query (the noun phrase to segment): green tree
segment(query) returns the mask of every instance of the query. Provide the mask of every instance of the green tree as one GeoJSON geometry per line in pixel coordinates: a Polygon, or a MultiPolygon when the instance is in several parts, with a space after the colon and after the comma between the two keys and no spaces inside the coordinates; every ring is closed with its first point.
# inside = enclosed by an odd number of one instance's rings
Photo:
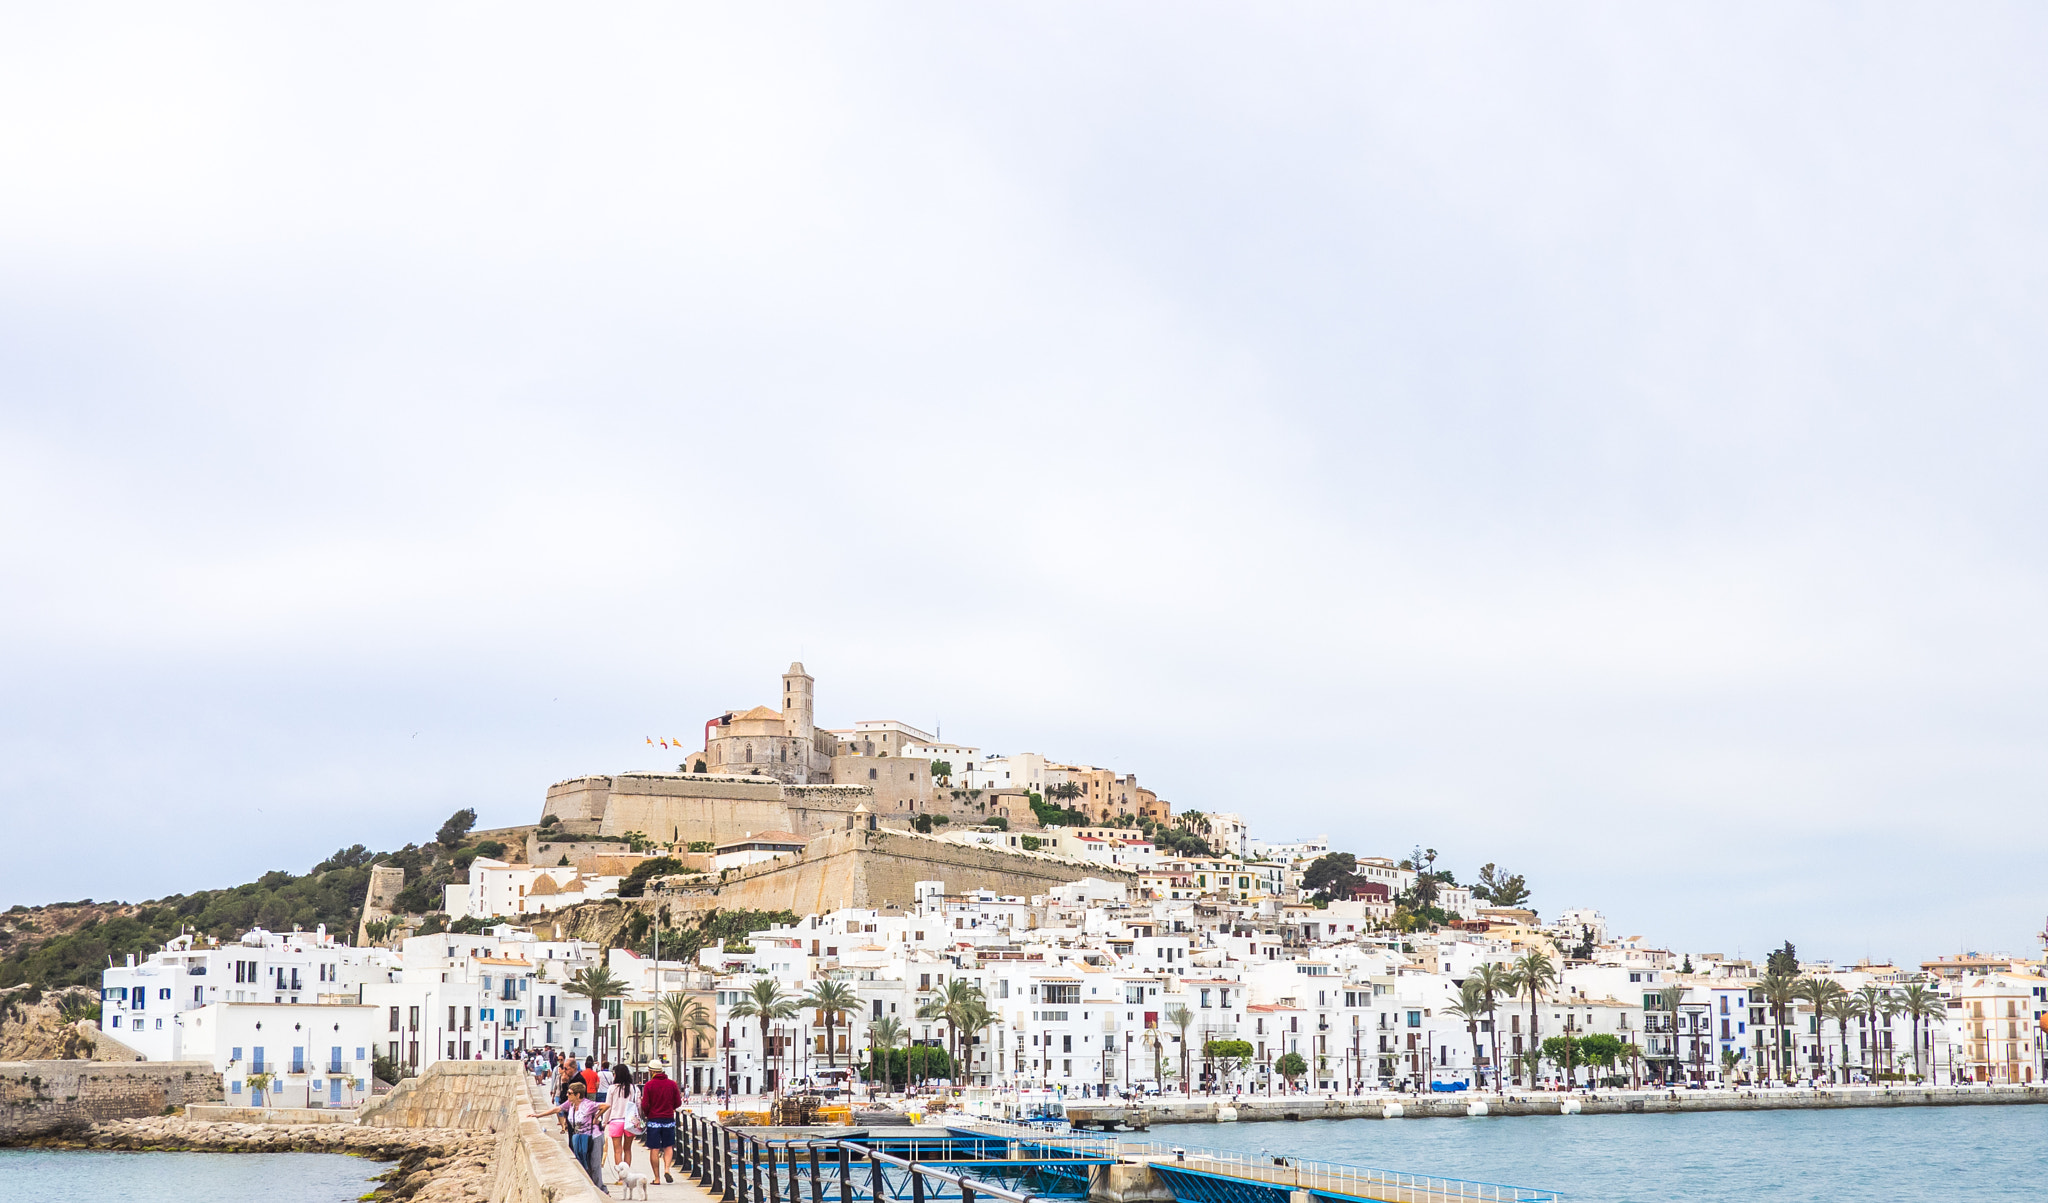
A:
{"type": "Polygon", "coordinates": [[[1788,939],[1781,948],[1767,955],[1766,968],[1768,973],[1780,973],[1794,979],[1798,978],[1801,969],[1795,947],[1788,939]]]}
{"type": "Polygon", "coordinates": [[[1490,862],[1481,867],[1472,890],[1474,897],[1500,907],[1519,907],[1526,903],[1530,896],[1525,879],[1522,875],[1508,873],[1490,862]]]}
{"type": "Polygon", "coordinates": [[[1531,1022],[1529,1033],[1531,1047],[1535,1046],[1539,1035],[1538,1010],[1541,1000],[1554,986],[1558,980],[1558,971],[1554,962],[1541,950],[1532,948],[1515,961],[1511,970],[1516,991],[1528,995],[1531,1022]]]}
{"type": "Polygon", "coordinates": [[[603,1040],[605,1003],[609,1000],[624,997],[628,992],[627,983],[618,977],[606,966],[601,963],[577,972],[564,986],[565,992],[587,999],[591,1006],[593,1050],[600,1064],[605,1064],[603,1040]]]}
{"type": "Polygon", "coordinates": [[[1946,1014],[1946,1006],[1940,996],[1923,984],[1913,982],[1902,989],[1899,998],[1899,1013],[1909,1018],[1916,1077],[1925,1080],[1921,1056],[1920,1023],[1946,1014]]]}
{"type": "Polygon", "coordinates": [[[1798,992],[1799,983],[1795,973],[1789,973],[1774,963],[1761,980],[1757,993],[1763,997],[1772,1020],[1772,1055],[1778,1081],[1789,1081],[1784,1055],[1784,1032],[1787,1016],[1792,1005],[1800,996],[1798,992]]]}
{"type": "MultiPolygon", "coordinates": [[[[764,1077],[768,1075],[770,1025],[796,1015],[798,1000],[785,993],[780,984],[773,979],[764,977],[754,983],[728,1011],[733,1018],[754,1018],[760,1031],[760,1054],[764,1077]]],[[[778,1077],[773,1091],[779,1095],[781,1085],[778,1077]]]]}
{"type": "Polygon", "coordinates": [[[1740,1065],[1742,1058],[1739,1052],[1731,1048],[1724,1048],[1720,1054],[1723,1084],[1731,1083],[1734,1078],[1736,1069],[1740,1065]]]}
{"type": "Polygon", "coordinates": [[[1575,1086],[1575,1070],[1580,1058],[1580,1042],[1578,1038],[1567,1035],[1548,1037],[1541,1044],[1543,1056],[1562,1069],[1564,1084],[1567,1088],[1575,1086]]]}
{"type": "Polygon", "coordinates": [[[870,1020],[867,1030],[871,1052],[871,1068],[868,1076],[871,1084],[874,1076],[874,1067],[878,1066],[883,1076],[883,1085],[885,1093],[893,1088],[893,1079],[891,1075],[892,1055],[903,1043],[904,1031],[900,1021],[890,1015],[870,1020]]]}
{"type": "Polygon", "coordinates": [[[947,1025],[948,1035],[949,1061],[957,1063],[959,1059],[958,1034],[962,1025],[961,1021],[972,1014],[970,1007],[985,1006],[986,1001],[980,988],[963,978],[956,977],[946,983],[941,996],[920,1006],[916,1017],[942,1021],[947,1025]]]}
{"type": "Polygon", "coordinates": [[[700,1046],[715,1030],[713,1017],[702,1001],[680,992],[670,992],[661,998],[662,1013],[669,1023],[673,1054],[672,1061],[680,1078],[687,1038],[697,1037],[692,1046],[700,1046]]]}
{"type": "Polygon", "coordinates": [[[949,761],[935,759],[931,761],[929,767],[931,776],[935,782],[943,785],[950,784],[950,780],[953,774],[953,767],[949,761]]]}
{"type": "Polygon", "coordinates": [[[1841,984],[1830,979],[1818,978],[1801,978],[1795,984],[1795,995],[1810,1004],[1814,1012],[1815,1057],[1816,1069],[1820,1060],[1820,1050],[1822,1046],[1822,1023],[1835,1001],[1846,996],[1846,990],[1841,984]]]}
{"type": "Polygon", "coordinates": [[[1176,1004],[1165,1012],[1166,1021],[1178,1028],[1180,1033],[1180,1046],[1181,1074],[1184,1094],[1191,1094],[1191,1086],[1189,1082],[1190,1062],[1190,1050],[1187,1038],[1187,1032],[1194,1022],[1195,1016],[1185,1005],[1176,1004]]]}
{"type": "Polygon", "coordinates": [[[1347,899],[1358,883],[1355,854],[1347,852],[1331,852],[1312,861],[1304,872],[1301,881],[1302,888],[1336,899],[1347,899]]]}
{"type": "Polygon", "coordinates": [[[815,1009],[826,1030],[828,1068],[836,1064],[836,1026],[848,1015],[858,1009],[860,1002],[852,986],[843,982],[825,980],[817,983],[800,1003],[803,1007],[815,1009]]]}
{"type": "Polygon", "coordinates": [[[1494,1070],[1494,1080],[1497,1093],[1504,1092],[1504,1077],[1500,1061],[1500,1035],[1496,1015],[1498,1000],[1503,997],[1512,997],[1517,988],[1511,971],[1492,962],[1477,967],[1471,978],[1479,983],[1491,1038],[1491,1060],[1494,1070]]]}
{"type": "Polygon", "coordinates": [[[965,1082],[972,1073],[972,1047],[982,1032],[998,1023],[998,1017],[979,999],[966,1003],[961,1009],[957,1023],[962,1039],[963,1054],[958,1063],[961,1081],[965,1082]]]}
{"type": "Polygon", "coordinates": [[[682,862],[673,857],[661,856],[639,862],[620,882],[617,888],[617,896],[624,898],[644,896],[651,881],[659,877],[683,873],[687,871],[682,862]]]}
{"type": "Polygon", "coordinates": [[[1274,1066],[1275,1071],[1291,1084],[1295,1084],[1307,1071],[1307,1064],[1300,1054],[1293,1052],[1287,1052],[1279,1057],[1274,1066]]]}
{"type": "Polygon", "coordinates": [[[1895,1011],[1891,993],[1873,984],[1866,984],[1855,993],[1858,1017],[1868,1033],[1868,1046],[1871,1063],[1868,1079],[1874,1082],[1881,1071],[1881,1024],[1886,1024],[1895,1011]]]}
{"type": "Polygon", "coordinates": [[[1848,1065],[1848,1029],[1850,1024],[1859,1020],[1863,1015],[1860,999],[1844,990],[1829,1000],[1824,1006],[1825,1016],[1837,1023],[1842,1051],[1840,1065],[1843,1081],[1847,1082],[1849,1078],[1848,1065]]]}
{"type": "Polygon", "coordinates": [[[454,813],[441,825],[436,834],[436,841],[444,847],[453,848],[459,845],[477,821],[477,813],[474,808],[465,808],[454,813]]]}
{"type": "Polygon", "coordinates": [[[1616,1036],[1606,1033],[1591,1033],[1579,1038],[1579,1055],[1584,1063],[1591,1068],[1603,1070],[1614,1068],[1628,1047],[1616,1036]]]}
{"type": "MultiPolygon", "coordinates": [[[[1473,1061],[1476,1066],[1480,1059],[1478,1024],[1487,1011],[1489,1005],[1482,984],[1476,976],[1469,976],[1460,984],[1458,1001],[1444,1008],[1444,1013],[1464,1021],[1467,1028],[1472,1050],[1473,1061]]],[[[1483,1088],[1482,1081],[1473,1084],[1483,1088]]]]}

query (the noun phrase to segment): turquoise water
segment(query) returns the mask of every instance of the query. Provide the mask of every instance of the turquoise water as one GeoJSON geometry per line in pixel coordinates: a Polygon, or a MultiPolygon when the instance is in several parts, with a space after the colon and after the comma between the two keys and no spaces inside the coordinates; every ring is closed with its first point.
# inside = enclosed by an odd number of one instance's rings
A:
{"type": "Polygon", "coordinates": [[[1852,1203],[1859,1200],[2040,1201],[2048,1198],[2048,1107],[2026,1105],[1792,1112],[1726,1112],[1706,1114],[1319,1121],[1157,1126],[1146,1137],[1154,1142],[1289,1155],[1396,1170],[1556,1190],[1576,1203],[1852,1203]]]}
{"type": "Polygon", "coordinates": [[[263,1153],[259,1154],[150,1152],[141,1153],[0,1148],[0,1200],[9,1203],[49,1200],[78,1200],[87,1203],[219,1203],[228,1199],[289,1200],[293,1203],[348,1203],[371,1189],[370,1178],[384,1168],[379,1162],[336,1154],[263,1153]]]}

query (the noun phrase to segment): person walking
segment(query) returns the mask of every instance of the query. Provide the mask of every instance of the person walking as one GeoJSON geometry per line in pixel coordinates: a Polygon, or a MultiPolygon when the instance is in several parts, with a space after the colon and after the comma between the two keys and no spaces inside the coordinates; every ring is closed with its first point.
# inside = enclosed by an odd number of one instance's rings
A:
{"type": "Polygon", "coordinates": [[[681,1103],[681,1093],[676,1083],[667,1077],[663,1068],[657,1065],[651,1068],[649,1079],[642,1089],[638,1101],[644,1129],[643,1139],[650,1159],[650,1173],[666,1183],[674,1182],[669,1170],[677,1140],[677,1113],[681,1103]]]}
{"type": "Polygon", "coordinates": [[[567,1101],[545,1111],[532,1113],[529,1118],[537,1118],[560,1113],[570,1129],[570,1149],[597,1188],[604,1193],[610,1194],[602,1179],[603,1142],[600,1135],[601,1127],[608,1105],[591,1100],[583,1082],[571,1079],[567,1087],[567,1101]]]}
{"type": "Polygon", "coordinates": [[[633,1074],[629,1067],[622,1063],[614,1066],[612,1086],[607,1100],[610,1113],[608,1131],[612,1144],[613,1159],[621,1166],[630,1166],[634,1140],[640,1133],[643,1121],[638,1102],[639,1092],[636,1088],[633,1074]]]}

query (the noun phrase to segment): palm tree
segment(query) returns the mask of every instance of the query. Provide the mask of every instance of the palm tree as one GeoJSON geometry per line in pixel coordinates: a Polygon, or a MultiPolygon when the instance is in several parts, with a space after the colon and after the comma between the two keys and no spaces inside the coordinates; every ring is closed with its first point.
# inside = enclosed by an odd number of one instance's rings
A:
{"type": "Polygon", "coordinates": [[[838,1022],[859,1007],[858,997],[850,985],[842,982],[826,980],[817,983],[809,994],[798,1002],[800,1006],[815,1009],[826,1030],[828,1067],[835,1065],[834,1055],[836,1051],[835,1033],[838,1022]]]}
{"type": "Polygon", "coordinates": [[[1472,1047],[1475,1067],[1479,1059],[1478,1023],[1480,1018],[1486,1011],[1486,1001],[1480,981],[1476,976],[1469,976],[1460,986],[1460,996],[1457,1002],[1444,1008],[1444,1013],[1465,1020],[1472,1047]]]}
{"type": "MultiPolygon", "coordinates": [[[[880,1068],[883,1075],[885,1092],[893,1088],[891,1055],[895,1049],[901,1046],[904,1034],[901,1023],[892,1015],[870,1020],[867,1031],[870,1043],[872,1064],[880,1068]]],[[[871,1068],[869,1076],[871,1090],[875,1070],[871,1068]]]]}
{"type": "Polygon", "coordinates": [[[1165,1012],[1166,1020],[1180,1029],[1181,1076],[1184,1094],[1191,1094],[1191,1087],[1189,1081],[1189,1050],[1186,1032],[1195,1020],[1193,1013],[1183,1004],[1176,1004],[1165,1012]]]}
{"type": "Polygon", "coordinates": [[[1631,1066],[1631,1089],[1640,1088],[1640,1062],[1642,1058],[1642,1049],[1632,1041],[1624,1044],[1619,1056],[1627,1058],[1631,1066]]]}
{"type": "Polygon", "coordinates": [[[1513,1059],[1522,1064],[1533,1086],[1539,1076],[1543,1055],[1540,1048],[1531,1046],[1513,1059]]]}
{"type": "Polygon", "coordinates": [[[1797,991],[1798,980],[1794,974],[1780,970],[1773,970],[1766,973],[1757,989],[1768,1005],[1773,1022],[1772,1060],[1777,1070],[1777,1078],[1781,1081],[1789,1081],[1783,1056],[1784,1031],[1788,1009],[1800,997],[1797,991]]]}
{"type": "Polygon", "coordinates": [[[1500,1066],[1499,1032],[1495,1017],[1497,997],[1514,995],[1519,988],[1511,971],[1487,962],[1477,967],[1471,979],[1479,983],[1483,998],[1483,1009],[1487,1017],[1491,1036],[1491,1056],[1497,1093],[1504,1091],[1504,1075],[1500,1066]]]}
{"type": "Polygon", "coordinates": [[[1844,1083],[1848,1080],[1847,1062],[1848,1050],[1847,1036],[1849,1024],[1863,1017],[1863,1005],[1861,999],[1838,986],[1836,994],[1827,1001],[1824,1007],[1826,1017],[1836,1021],[1841,1042],[1842,1054],[1840,1063],[1844,1083]]]}
{"type": "Polygon", "coordinates": [[[714,1029],[713,1017],[703,1001],[680,992],[674,992],[663,996],[660,1003],[661,1013],[669,1022],[674,1064],[680,1079],[686,1038],[697,1037],[691,1047],[701,1047],[702,1038],[714,1029]]]}
{"type": "MultiPolygon", "coordinates": [[[[1558,970],[1547,954],[1538,949],[1531,949],[1515,962],[1512,969],[1518,989],[1529,997],[1531,1021],[1529,1039],[1531,1048],[1540,1047],[1538,1027],[1538,1009],[1541,998],[1558,982],[1558,970]]],[[[1536,1083],[1532,1073],[1531,1086],[1536,1083]]]]}
{"type": "Polygon", "coordinates": [[[612,973],[607,966],[600,964],[579,971],[564,986],[565,992],[585,998],[591,1003],[593,1052],[599,1064],[605,1064],[603,1052],[603,1013],[605,1001],[625,997],[628,992],[627,983],[612,973]]]}
{"type": "Polygon", "coordinates": [[[1830,979],[1802,978],[1795,983],[1794,992],[1796,997],[1811,1004],[1815,1014],[1815,1026],[1816,1044],[1815,1058],[1816,1064],[1820,1059],[1821,1037],[1821,1022],[1825,1018],[1829,1004],[1835,999],[1846,995],[1846,990],[1838,983],[1830,979]]]}
{"type": "Polygon", "coordinates": [[[1866,984],[1855,993],[1858,1015],[1867,1029],[1871,1063],[1870,1080],[1874,1082],[1882,1068],[1880,1060],[1881,1043],[1879,1033],[1879,1022],[1889,1019],[1892,1012],[1890,992],[1873,984],[1866,984]]]}
{"type": "MultiPolygon", "coordinates": [[[[769,1027],[771,1023],[794,1016],[797,1010],[797,999],[784,993],[780,984],[771,978],[761,978],[751,987],[730,1010],[729,1014],[735,1018],[754,1018],[760,1029],[761,1059],[764,1077],[768,1074],[769,1052],[769,1027]]],[[[779,1081],[774,1089],[779,1093],[779,1081]]]]}
{"type": "Polygon", "coordinates": [[[1732,1078],[1741,1060],[1741,1054],[1733,1049],[1722,1049],[1720,1058],[1723,1075],[1722,1081],[1724,1085],[1728,1084],[1732,1078]]]}
{"type": "MultiPolygon", "coordinates": [[[[971,1062],[973,1044],[981,1032],[995,1025],[997,1018],[981,1001],[969,1001],[963,1006],[962,1011],[954,1022],[966,1040],[967,1061],[971,1062]]],[[[958,1072],[963,1082],[967,1078],[970,1065],[964,1063],[958,1072]]]]}
{"type": "Polygon", "coordinates": [[[959,1035],[964,1021],[972,1016],[977,1008],[986,1011],[986,999],[981,987],[963,978],[956,977],[946,983],[943,996],[919,1009],[919,1018],[940,1018],[946,1023],[952,1059],[957,1064],[959,1060],[959,1035]]]}
{"type": "Polygon", "coordinates": [[[1925,1079],[1921,1062],[1921,1043],[1919,1039],[1919,1028],[1922,1020],[1944,1015],[1946,1010],[1943,1000],[1932,990],[1920,983],[1913,983],[1906,986],[1898,997],[1898,1012],[1909,1017],[1914,1051],[1915,1077],[1925,1079]]]}

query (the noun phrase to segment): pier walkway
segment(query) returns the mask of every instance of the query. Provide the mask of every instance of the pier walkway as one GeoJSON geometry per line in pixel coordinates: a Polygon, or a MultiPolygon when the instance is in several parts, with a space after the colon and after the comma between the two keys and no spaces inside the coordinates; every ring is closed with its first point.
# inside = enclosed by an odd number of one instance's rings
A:
{"type": "Polygon", "coordinates": [[[680,1126],[677,1183],[656,1185],[649,1199],[713,1203],[1124,1203],[1556,1203],[1555,1192],[1291,1158],[1264,1157],[1089,1136],[1052,1135],[988,1121],[943,1128],[888,1129],[723,1127],[706,1116],[688,1115],[680,1126]]]}

